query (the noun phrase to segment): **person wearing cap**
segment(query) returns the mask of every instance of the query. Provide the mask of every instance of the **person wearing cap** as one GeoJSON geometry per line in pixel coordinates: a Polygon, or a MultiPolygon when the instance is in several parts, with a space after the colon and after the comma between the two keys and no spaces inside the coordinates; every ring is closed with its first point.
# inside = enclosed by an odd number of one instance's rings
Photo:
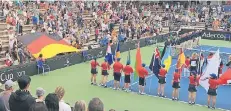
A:
{"type": "Polygon", "coordinates": [[[175,69],[175,70],[172,82],[173,91],[172,96],[172,100],[178,100],[178,97],[180,85],[178,84],[180,84],[180,80],[181,76],[179,72],[179,69],[175,69]]]}
{"type": "Polygon", "coordinates": [[[33,97],[32,96],[29,91],[30,81],[31,83],[31,79],[28,75],[24,75],[22,76],[17,80],[19,88],[20,89],[15,92],[12,92],[11,97],[10,95],[9,101],[10,111],[28,111],[31,105],[35,103],[35,98],[33,97]]]}
{"type": "Polygon", "coordinates": [[[166,97],[164,95],[164,89],[166,81],[165,79],[166,79],[167,70],[165,69],[165,65],[162,65],[159,71],[159,82],[158,80],[159,84],[158,89],[158,94],[157,95],[162,97],[166,97]]]}
{"type": "Polygon", "coordinates": [[[44,99],[45,90],[42,88],[40,87],[36,89],[36,91],[37,99],[35,101],[37,102],[31,106],[29,110],[30,111],[48,111],[48,110],[45,104],[44,99]]]}
{"type": "Polygon", "coordinates": [[[104,86],[106,89],[107,86],[106,85],[107,79],[109,74],[108,73],[109,68],[110,70],[110,65],[108,63],[106,58],[105,58],[103,63],[101,64],[102,74],[101,86],[104,86]]]}
{"type": "Polygon", "coordinates": [[[114,89],[113,87],[114,90],[119,89],[120,83],[121,73],[123,70],[123,66],[121,62],[120,64],[120,58],[117,58],[117,60],[114,64],[113,66],[114,72],[113,77],[114,75],[114,89]]]}
{"type": "Polygon", "coordinates": [[[143,63],[141,68],[138,69],[139,79],[139,94],[144,95],[145,94],[144,91],[145,81],[145,77],[148,76],[148,72],[146,68],[144,67],[147,66],[143,63]]]}
{"type": "Polygon", "coordinates": [[[45,91],[43,88],[39,87],[36,89],[36,93],[37,97],[36,102],[43,102],[44,101],[44,97],[45,91]]]}
{"type": "Polygon", "coordinates": [[[219,82],[218,82],[216,74],[210,74],[210,78],[204,78],[206,79],[204,80],[209,79],[208,84],[209,82],[209,89],[207,93],[208,95],[208,100],[207,103],[209,109],[210,107],[210,101],[212,98],[212,109],[215,109],[216,100],[217,92],[218,91],[216,91],[219,85],[219,82]]]}
{"type": "Polygon", "coordinates": [[[193,72],[190,73],[189,80],[189,87],[188,88],[189,94],[188,98],[189,96],[189,101],[187,102],[191,105],[194,105],[195,103],[196,93],[197,91],[196,86],[200,85],[199,84],[199,80],[200,76],[196,74],[197,73],[193,71],[193,72]]]}
{"type": "Polygon", "coordinates": [[[130,64],[129,60],[126,65],[123,70],[123,71],[125,75],[125,79],[124,80],[125,84],[124,87],[126,92],[130,91],[129,90],[130,83],[131,79],[130,75],[133,73],[133,69],[130,65],[130,64]]]}
{"type": "Polygon", "coordinates": [[[9,102],[9,100],[10,96],[14,89],[13,86],[16,84],[11,80],[7,80],[4,85],[5,85],[5,91],[1,92],[0,95],[0,100],[2,100],[5,108],[7,111],[10,111],[9,102]]]}
{"type": "Polygon", "coordinates": [[[98,72],[97,71],[97,66],[99,66],[99,64],[96,60],[96,57],[94,57],[90,64],[91,64],[91,85],[94,85],[92,84],[96,85],[96,76],[98,72]]]}

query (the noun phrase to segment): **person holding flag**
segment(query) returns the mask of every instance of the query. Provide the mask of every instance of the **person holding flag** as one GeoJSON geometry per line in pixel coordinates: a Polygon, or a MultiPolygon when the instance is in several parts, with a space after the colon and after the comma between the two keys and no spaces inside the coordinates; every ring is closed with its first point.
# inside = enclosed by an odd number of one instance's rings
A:
{"type": "Polygon", "coordinates": [[[194,105],[195,103],[196,93],[197,91],[196,86],[200,85],[199,84],[200,75],[199,77],[195,71],[193,71],[190,73],[189,80],[189,87],[188,88],[189,94],[188,98],[189,96],[189,101],[187,102],[191,105],[194,105]]]}
{"type": "Polygon", "coordinates": [[[178,100],[178,99],[179,95],[178,97],[179,92],[180,84],[179,86],[180,82],[181,76],[178,69],[175,69],[175,70],[172,82],[173,91],[172,96],[172,100],[178,100]]]}
{"type": "Polygon", "coordinates": [[[148,72],[146,68],[144,67],[147,66],[143,63],[142,65],[143,66],[138,69],[139,79],[139,94],[144,95],[145,93],[144,92],[144,88],[146,83],[145,82],[145,77],[148,76],[148,72]]]}
{"type": "Polygon", "coordinates": [[[209,79],[209,83],[208,81],[209,85],[209,88],[207,93],[208,95],[208,100],[207,103],[209,109],[210,107],[210,101],[212,97],[212,109],[215,109],[215,105],[216,101],[217,91],[216,91],[218,87],[219,83],[219,79],[218,81],[217,78],[216,74],[212,73],[214,74],[210,74],[210,76],[211,77],[205,78],[206,79],[204,80],[209,79]]]}
{"type": "Polygon", "coordinates": [[[96,82],[96,76],[98,72],[97,71],[97,66],[100,66],[98,62],[96,61],[96,57],[94,57],[90,64],[91,64],[91,75],[92,73],[91,80],[91,85],[94,85],[92,84],[97,85],[96,82]]]}
{"type": "Polygon", "coordinates": [[[158,94],[157,95],[161,97],[167,97],[165,96],[164,95],[164,91],[166,80],[167,69],[166,71],[165,66],[165,65],[162,65],[160,70],[159,73],[159,82],[158,80],[159,84],[158,89],[158,94]]]}
{"type": "Polygon", "coordinates": [[[130,61],[127,61],[127,63],[123,70],[125,75],[125,79],[124,80],[125,84],[124,87],[126,92],[130,91],[129,90],[130,82],[131,80],[130,79],[131,77],[129,76],[133,73],[133,69],[130,65],[130,61]]]}
{"type": "Polygon", "coordinates": [[[117,58],[117,60],[114,64],[113,66],[114,72],[113,77],[114,75],[114,88],[112,89],[116,90],[119,89],[121,74],[121,73],[123,70],[123,66],[120,62],[120,58],[117,58]]]}
{"type": "Polygon", "coordinates": [[[109,75],[108,70],[110,70],[110,66],[106,58],[105,58],[103,63],[101,65],[102,71],[102,75],[101,86],[105,86],[103,87],[107,88],[106,81],[107,83],[108,75],[109,75]]]}

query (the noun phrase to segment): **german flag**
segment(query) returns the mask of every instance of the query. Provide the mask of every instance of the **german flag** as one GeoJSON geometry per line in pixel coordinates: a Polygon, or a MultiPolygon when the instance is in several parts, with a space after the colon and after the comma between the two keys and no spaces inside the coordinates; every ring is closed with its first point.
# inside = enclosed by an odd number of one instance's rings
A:
{"type": "Polygon", "coordinates": [[[18,38],[19,42],[23,42],[21,43],[26,46],[30,53],[36,58],[41,54],[43,55],[43,58],[48,59],[46,58],[51,58],[57,55],[57,54],[71,52],[78,52],[78,50],[76,48],[69,45],[63,40],[62,39],[62,38],[57,35],[55,36],[42,33],[32,33],[34,34],[25,35],[18,38]]]}

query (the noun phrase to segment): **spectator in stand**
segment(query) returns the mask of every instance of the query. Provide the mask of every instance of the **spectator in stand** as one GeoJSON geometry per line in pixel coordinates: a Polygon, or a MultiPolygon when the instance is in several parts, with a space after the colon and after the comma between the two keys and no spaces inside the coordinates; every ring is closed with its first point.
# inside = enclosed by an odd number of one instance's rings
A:
{"type": "Polygon", "coordinates": [[[79,100],[81,101],[78,101],[75,103],[73,111],[87,111],[86,102],[83,100],[79,100]]]}
{"type": "Polygon", "coordinates": [[[44,98],[45,90],[42,88],[40,87],[36,89],[36,93],[37,97],[36,102],[44,102],[44,98]]]}
{"type": "Polygon", "coordinates": [[[55,93],[55,95],[56,93],[59,99],[59,111],[71,111],[71,107],[66,103],[65,103],[63,99],[65,92],[64,88],[60,86],[56,88],[55,93]]]}
{"type": "Polygon", "coordinates": [[[0,111],[7,111],[5,108],[3,100],[0,99],[0,111]]]}
{"type": "Polygon", "coordinates": [[[17,50],[18,52],[19,59],[19,63],[22,64],[25,62],[25,55],[23,50],[22,45],[19,45],[17,50]]]}
{"type": "Polygon", "coordinates": [[[2,40],[0,38],[0,53],[2,50],[2,40]]]}
{"type": "Polygon", "coordinates": [[[93,98],[89,103],[88,107],[88,111],[104,111],[104,105],[102,101],[98,98],[93,98]]]}
{"type": "Polygon", "coordinates": [[[44,99],[45,90],[44,89],[39,87],[38,89],[37,87],[36,94],[37,96],[36,103],[31,106],[29,110],[30,111],[48,111],[48,110],[45,104],[44,99]]]}
{"type": "Polygon", "coordinates": [[[16,84],[11,80],[7,80],[5,83],[5,91],[1,92],[0,95],[0,101],[1,99],[5,107],[6,111],[10,111],[9,102],[9,100],[10,96],[14,89],[13,90],[13,86],[16,84]]]}
{"type": "Polygon", "coordinates": [[[58,96],[54,93],[51,93],[47,95],[45,99],[45,103],[47,107],[48,111],[59,111],[59,100],[58,96]]]}
{"type": "Polygon", "coordinates": [[[30,106],[35,103],[35,98],[33,98],[29,91],[30,81],[31,83],[31,79],[28,75],[24,75],[20,77],[17,81],[20,89],[15,92],[12,92],[11,97],[10,95],[9,101],[10,111],[29,111],[30,106]]]}

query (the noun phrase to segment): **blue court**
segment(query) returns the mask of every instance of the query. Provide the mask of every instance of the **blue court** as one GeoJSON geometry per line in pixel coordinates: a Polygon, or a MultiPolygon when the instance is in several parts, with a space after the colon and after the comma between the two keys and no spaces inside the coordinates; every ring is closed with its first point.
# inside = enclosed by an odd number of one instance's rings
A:
{"type": "MultiPolygon", "coordinates": [[[[231,108],[231,102],[230,98],[231,92],[231,85],[226,85],[224,86],[219,86],[218,90],[217,91],[217,102],[216,107],[219,108],[230,110],[231,108]]],[[[158,81],[156,76],[147,68],[149,70],[150,74],[146,79],[145,93],[148,95],[154,96],[157,95],[158,81]]],[[[205,51],[204,54],[206,58],[208,53],[209,54],[210,51],[217,51],[217,49],[219,49],[221,53],[220,54],[223,61],[227,61],[228,59],[228,55],[230,55],[231,53],[231,48],[221,47],[204,46],[200,46],[194,49],[196,49],[205,51]]],[[[173,59],[172,61],[172,65],[167,75],[165,89],[165,94],[167,97],[168,98],[172,98],[172,90],[173,90],[171,82],[173,77],[173,73],[175,69],[175,66],[177,62],[177,59],[173,59]]],[[[189,79],[186,77],[182,77],[180,83],[181,88],[180,89],[180,101],[188,102],[188,91],[189,79]]],[[[207,105],[207,93],[203,87],[199,86],[200,87],[197,87],[198,92],[197,90],[196,104],[205,105],[207,105]]],[[[138,92],[138,80],[133,81],[133,79],[132,78],[131,88],[132,92],[138,92]]],[[[196,52],[195,51],[187,50],[185,50],[185,55],[191,55],[192,52],[196,52]]],[[[113,85],[113,80],[108,82],[108,86],[112,87],[113,85]]],[[[123,87],[124,83],[124,79],[122,76],[121,81],[121,87],[123,87]]],[[[223,73],[226,69],[226,66],[223,70],[223,73]]],[[[145,63],[148,64],[149,66],[149,63],[145,63]]]]}

